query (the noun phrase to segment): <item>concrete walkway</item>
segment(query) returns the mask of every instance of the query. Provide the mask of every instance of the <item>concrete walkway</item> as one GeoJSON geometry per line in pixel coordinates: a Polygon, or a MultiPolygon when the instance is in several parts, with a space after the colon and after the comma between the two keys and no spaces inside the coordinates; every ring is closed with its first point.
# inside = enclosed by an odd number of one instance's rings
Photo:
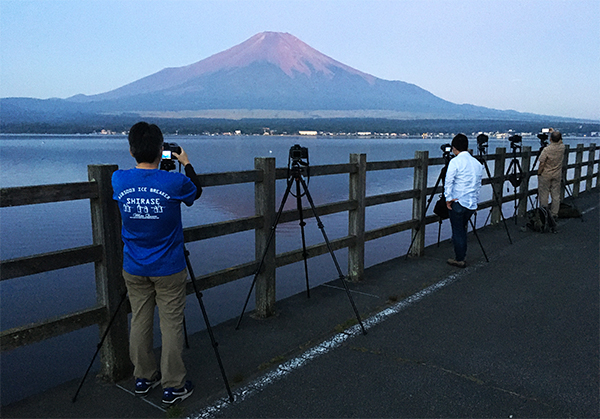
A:
{"type": "Polygon", "coordinates": [[[470,234],[467,269],[453,268],[444,262],[453,255],[449,241],[427,248],[423,258],[408,259],[400,258],[369,268],[362,283],[349,285],[368,334],[362,335],[346,294],[338,280],[311,290],[310,300],[303,294],[278,302],[278,316],[260,321],[246,315],[239,331],[234,330],[236,319],[213,328],[236,402],[229,401],[207,333],[193,334],[185,358],[196,389],[191,397],[166,413],[160,405],[161,389],[154,389],[146,399],[131,395],[132,381],[109,385],[89,376],[76,403],[70,402],[80,381],[70,382],[46,392],[2,408],[2,417],[229,417],[233,418],[252,417],[395,417],[599,417],[599,350],[600,346],[599,277],[599,195],[597,190],[580,195],[575,204],[584,212],[583,222],[579,219],[560,219],[558,235],[521,231],[522,221],[507,220],[513,245],[502,225],[482,228],[478,233],[490,261],[486,262],[475,238],[470,234]]]}

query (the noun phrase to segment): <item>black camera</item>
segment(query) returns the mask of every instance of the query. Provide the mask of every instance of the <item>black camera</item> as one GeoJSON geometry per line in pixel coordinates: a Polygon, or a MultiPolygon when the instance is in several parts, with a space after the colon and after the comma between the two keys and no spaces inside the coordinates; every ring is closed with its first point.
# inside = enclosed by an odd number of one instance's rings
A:
{"type": "Polygon", "coordinates": [[[549,137],[547,133],[542,132],[542,133],[537,134],[537,137],[540,141],[541,147],[543,148],[547,146],[548,144],[548,139],[549,137]]]}
{"type": "Polygon", "coordinates": [[[522,137],[519,135],[514,135],[508,138],[511,143],[521,143],[522,141],[522,137]]]}
{"type": "Polygon", "coordinates": [[[301,145],[296,144],[290,148],[289,155],[289,157],[292,161],[297,162],[301,160],[307,160],[308,158],[308,148],[304,147],[299,146],[301,145]]]}
{"type": "Polygon", "coordinates": [[[443,152],[445,154],[450,154],[452,151],[452,145],[450,144],[443,144],[440,148],[443,152]]]}
{"type": "Polygon", "coordinates": [[[164,142],[163,144],[162,161],[161,159],[160,169],[168,171],[175,169],[175,164],[173,160],[178,160],[171,153],[181,154],[181,148],[178,144],[174,143],[170,143],[164,142]]]}
{"type": "Polygon", "coordinates": [[[523,136],[518,135],[514,135],[510,137],[509,138],[510,144],[513,149],[517,149],[521,147],[522,137],[523,136]]]}

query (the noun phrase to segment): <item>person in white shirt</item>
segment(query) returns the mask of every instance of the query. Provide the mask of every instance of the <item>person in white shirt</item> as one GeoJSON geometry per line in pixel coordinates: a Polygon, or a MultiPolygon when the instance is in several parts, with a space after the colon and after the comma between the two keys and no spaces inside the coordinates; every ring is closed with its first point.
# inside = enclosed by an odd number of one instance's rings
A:
{"type": "Polygon", "coordinates": [[[445,177],[444,192],[452,229],[452,240],[456,258],[446,261],[451,265],[463,268],[467,265],[465,261],[467,247],[467,226],[469,220],[477,208],[483,173],[483,165],[468,152],[468,138],[463,134],[457,134],[452,141],[452,151],[455,157],[450,160],[445,177]]]}

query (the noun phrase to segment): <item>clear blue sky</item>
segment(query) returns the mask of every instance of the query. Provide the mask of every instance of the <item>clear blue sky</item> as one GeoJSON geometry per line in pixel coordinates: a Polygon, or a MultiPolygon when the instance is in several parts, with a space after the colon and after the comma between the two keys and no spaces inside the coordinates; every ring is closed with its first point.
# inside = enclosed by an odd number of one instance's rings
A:
{"type": "Polygon", "coordinates": [[[96,94],[114,89],[165,68],[188,65],[240,43],[258,32],[269,31],[288,32],[330,57],[380,78],[413,83],[448,101],[551,115],[600,119],[600,0],[0,0],[0,97],[64,98],[77,94],[96,94]]]}

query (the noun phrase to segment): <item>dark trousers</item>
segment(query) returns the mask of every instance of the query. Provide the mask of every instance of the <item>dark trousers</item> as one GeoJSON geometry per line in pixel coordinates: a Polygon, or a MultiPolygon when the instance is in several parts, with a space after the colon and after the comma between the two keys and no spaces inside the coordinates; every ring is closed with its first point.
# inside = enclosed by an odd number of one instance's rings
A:
{"type": "Polygon", "coordinates": [[[449,212],[449,217],[452,229],[452,240],[455,252],[455,260],[460,261],[464,261],[466,256],[467,246],[467,226],[469,220],[475,211],[467,209],[456,201],[452,203],[452,208],[449,212]]]}

